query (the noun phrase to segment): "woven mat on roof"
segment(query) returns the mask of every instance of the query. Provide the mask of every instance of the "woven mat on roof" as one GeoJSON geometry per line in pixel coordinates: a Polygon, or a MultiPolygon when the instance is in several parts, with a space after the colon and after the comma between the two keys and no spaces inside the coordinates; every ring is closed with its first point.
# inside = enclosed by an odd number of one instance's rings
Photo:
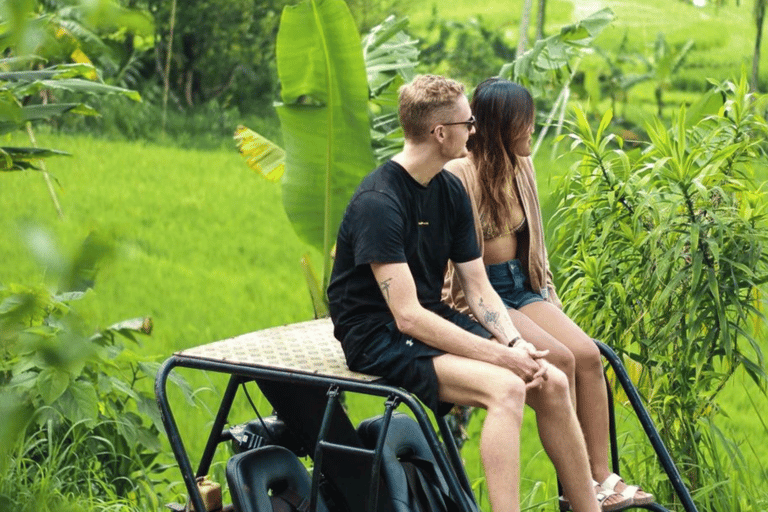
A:
{"type": "Polygon", "coordinates": [[[365,381],[372,381],[379,378],[351,371],[347,367],[340,343],[333,337],[333,326],[331,320],[326,318],[264,329],[185,350],[175,353],[179,356],[233,364],[291,371],[365,381]]]}

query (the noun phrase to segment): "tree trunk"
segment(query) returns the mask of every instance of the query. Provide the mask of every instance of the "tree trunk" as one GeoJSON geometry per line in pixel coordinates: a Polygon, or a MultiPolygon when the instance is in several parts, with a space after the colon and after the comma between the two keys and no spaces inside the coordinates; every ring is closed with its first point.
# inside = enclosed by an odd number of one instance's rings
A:
{"type": "Polygon", "coordinates": [[[760,50],[762,35],[763,23],[765,15],[767,0],[755,0],[754,16],[756,27],[756,36],[753,57],[751,87],[752,91],[757,91],[759,82],[759,70],[760,50]]]}
{"type": "Polygon", "coordinates": [[[184,94],[186,101],[187,106],[191,108],[195,105],[193,97],[194,69],[190,69],[186,71],[184,81],[184,94]]]}
{"type": "Polygon", "coordinates": [[[171,11],[169,25],[170,26],[165,66],[163,76],[162,116],[161,121],[161,131],[164,135],[167,116],[167,106],[170,83],[170,67],[173,48],[173,45],[177,0],[172,0],[171,11]]]}
{"type": "Polygon", "coordinates": [[[517,49],[516,57],[518,57],[524,53],[527,47],[527,34],[530,23],[530,19],[532,4],[532,0],[524,0],[523,11],[522,11],[519,43],[517,49]]]}
{"type": "Polygon", "coordinates": [[[536,35],[536,40],[544,39],[544,30],[545,18],[546,4],[546,0],[538,0],[537,16],[536,35]]]}

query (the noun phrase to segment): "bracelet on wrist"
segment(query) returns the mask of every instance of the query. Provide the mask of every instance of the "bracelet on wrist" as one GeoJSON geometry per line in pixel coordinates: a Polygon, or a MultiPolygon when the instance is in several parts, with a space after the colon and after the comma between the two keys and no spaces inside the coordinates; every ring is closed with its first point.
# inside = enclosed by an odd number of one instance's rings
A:
{"type": "Polygon", "coordinates": [[[509,347],[513,347],[517,342],[518,341],[522,339],[520,335],[516,336],[509,341],[508,346],[509,347]]]}

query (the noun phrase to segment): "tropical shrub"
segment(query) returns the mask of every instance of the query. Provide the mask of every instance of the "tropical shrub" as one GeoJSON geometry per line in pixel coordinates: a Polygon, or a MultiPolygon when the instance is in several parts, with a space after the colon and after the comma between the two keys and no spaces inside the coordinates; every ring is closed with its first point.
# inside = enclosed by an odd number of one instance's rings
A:
{"type": "MultiPolygon", "coordinates": [[[[765,319],[761,304],[768,275],[768,210],[763,189],[754,178],[754,169],[766,164],[765,139],[768,129],[758,107],[766,100],[750,95],[746,78],[716,86],[692,109],[681,108],[669,129],[658,120],[646,127],[651,141],[646,147],[625,151],[620,138],[608,132],[612,112],[606,113],[595,131],[582,111],[576,108],[571,150],[581,153],[581,160],[563,180],[559,191],[560,207],[555,222],[558,241],[555,252],[562,255],[564,305],[570,316],[594,336],[608,343],[639,368],[639,385],[661,433],[687,484],[707,510],[757,510],[756,503],[738,504],[748,494],[721,469],[720,458],[739,459],[738,448],[726,443],[712,421],[719,412],[718,395],[737,371],[744,371],[764,393],[768,379],[758,335],[765,319]]],[[[658,469],[634,462],[632,471],[646,473],[632,478],[648,484],[659,478],[658,469]]],[[[655,491],[663,501],[672,501],[671,489],[659,481],[655,491]]]]}
{"type": "Polygon", "coordinates": [[[160,416],[148,383],[153,380],[156,369],[126,347],[125,342],[137,343],[136,334],[150,334],[152,327],[149,317],[123,321],[88,335],[86,322],[75,313],[74,305],[93,285],[97,270],[114,251],[115,245],[100,233],[91,233],[72,259],[61,256],[52,239],[42,230],[35,228],[26,233],[26,242],[46,267],[51,277],[59,277],[53,292],[44,284],[31,286],[12,284],[0,287],[0,411],[4,418],[0,432],[0,499],[14,509],[21,510],[39,500],[50,505],[57,500],[83,496],[99,501],[111,502],[131,499],[135,503],[155,506],[153,474],[161,469],[156,459],[161,450],[159,436],[160,416]]]}
{"type": "MultiPolygon", "coordinates": [[[[83,26],[72,19],[73,13],[83,16],[90,14],[96,22],[103,16],[113,13],[109,8],[115,5],[106,1],[101,7],[105,12],[95,14],[86,9],[81,12],[77,5],[62,7],[60,11],[52,13],[38,10],[35,2],[12,2],[13,9],[4,1],[0,6],[0,46],[4,51],[5,58],[0,59],[0,135],[19,130],[26,130],[32,147],[0,147],[0,171],[42,170],[52,200],[60,217],[64,217],[43,158],[68,153],[46,148],[38,148],[32,125],[67,113],[91,116],[98,115],[96,111],[81,100],[82,96],[93,95],[120,94],[139,102],[141,97],[134,91],[105,84],[94,66],[83,52],[76,34],[91,42],[97,38],[86,32],[83,26]],[[62,102],[57,99],[59,95],[78,98],[73,101],[62,102]],[[66,53],[71,53],[71,62],[61,60],[66,53]],[[47,65],[49,59],[56,59],[53,64],[47,65]]],[[[46,6],[58,5],[53,1],[46,6]]]]}

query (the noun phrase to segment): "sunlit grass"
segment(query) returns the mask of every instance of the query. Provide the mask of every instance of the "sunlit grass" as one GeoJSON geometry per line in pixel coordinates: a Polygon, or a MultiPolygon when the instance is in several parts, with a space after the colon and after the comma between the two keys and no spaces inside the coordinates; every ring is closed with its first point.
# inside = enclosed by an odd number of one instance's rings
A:
{"type": "MultiPolygon", "coordinates": [[[[68,149],[75,157],[48,161],[48,168],[58,179],[57,193],[66,218],[59,221],[40,173],[3,173],[0,177],[0,284],[20,283],[31,284],[46,280],[43,270],[31,259],[18,234],[21,224],[29,222],[49,228],[67,251],[72,250],[94,229],[108,231],[121,241],[122,252],[98,274],[95,288],[75,307],[95,330],[123,319],[149,315],[154,321],[154,334],[140,339],[141,346],[130,347],[151,361],[161,361],[178,350],[270,326],[310,319],[314,314],[298,262],[307,248],[295,235],[281,205],[279,185],[267,183],[247,169],[236,150],[193,151],[143,144],[38,134],[40,145],[68,149]]],[[[181,414],[180,430],[195,459],[201,451],[213,412],[191,407],[172,389],[176,411],[181,414]]],[[[198,372],[185,374],[202,399],[217,393],[205,390],[226,385],[226,380],[198,372]]],[[[237,414],[233,412],[233,420],[252,418],[253,412],[237,414]]],[[[178,471],[170,471],[166,478],[181,480],[178,471]]],[[[174,462],[169,449],[166,461],[174,462]]],[[[265,405],[262,414],[271,412],[265,405]]]]}
{"type": "Polygon", "coordinates": [[[3,465],[3,476],[0,480],[0,500],[3,504],[3,510],[14,510],[20,512],[85,512],[94,510],[124,512],[159,506],[159,502],[149,503],[139,503],[127,497],[118,497],[104,473],[100,468],[100,462],[96,460],[87,460],[78,457],[78,453],[84,451],[85,443],[108,443],[88,435],[89,431],[81,425],[75,425],[66,433],[59,432],[52,434],[43,428],[34,435],[24,440],[14,452],[8,463],[3,465]]]}
{"type": "Polygon", "coordinates": [[[57,190],[66,219],[58,220],[40,173],[12,173],[1,175],[0,194],[2,205],[0,252],[14,264],[0,266],[0,282],[25,282],[40,279],[40,270],[26,255],[16,236],[21,219],[52,228],[65,246],[73,247],[93,229],[108,230],[123,242],[121,256],[99,276],[93,299],[86,302],[86,315],[102,325],[131,316],[150,315],[155,321],[154,345],[161,353],[259,328],[309,318],[312,312],[298,262],[306,247],[297,239],[282,209],[279,186],[265,182],[246,168],[236,150],[201,152],[131,143],[101,141],[83,137],[39,136],[41,145],[68,149],[75,157],[48,161],[48,167],[62,186],[57,190]]]}

